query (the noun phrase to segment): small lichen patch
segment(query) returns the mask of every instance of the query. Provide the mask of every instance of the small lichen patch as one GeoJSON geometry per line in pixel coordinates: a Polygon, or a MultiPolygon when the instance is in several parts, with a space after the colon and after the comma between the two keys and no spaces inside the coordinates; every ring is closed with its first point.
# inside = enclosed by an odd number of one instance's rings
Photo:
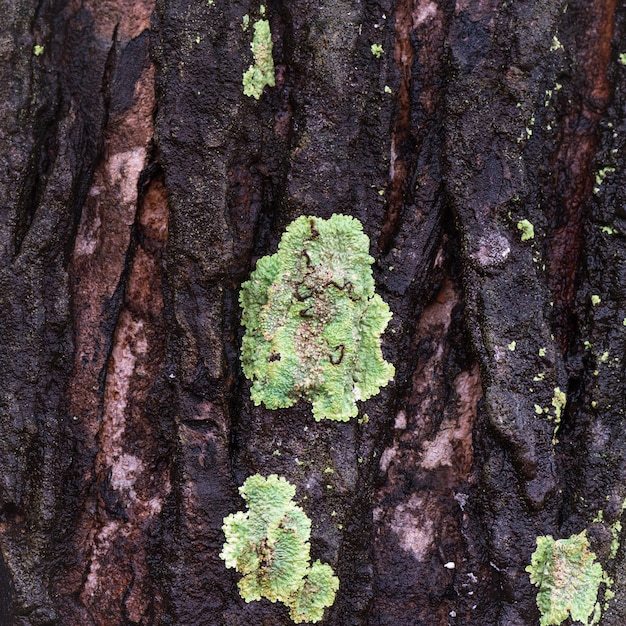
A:
{"type": "Polygon", "coordinates": [[[528,219],[524,219],[517,222],[517,227],[521,232],[521,240],[524,241],[530,240],[534,238],[534,226],[528,219]]]}
{"type": "Polygon", "coordinates": [[[531,582],[538,587],[537,605],[541,613],[540,626],[558,626],[570,617],[574,621],[578,620],[585,623],[593,613],[600,583],[605,579],[602,567],[596,560],[596,555],[590,551],[586,531],[566,539],[554,540],[552,536],[537,536],[537,548],[532,556],[531,564],[525,568],[530,575],[531,582]]]}
{"type": "Polygon", "coordinates": [[[556,35],[553,38],[550,48],[550,51],[553,52],[564,49],[562,44],[556,35]]]}
{"type": "Polygon", "coordinates": [[[559,387],[555,387],[553,397],[551,403],[554,410],[554,414],[555,424],[554,433],[552,441],[553,445],[556,445],[558,442],[556,438],[556,433],[560,425],[562,416],[562,412],[565,407],[567,400],[565,392],[561,391],[559,387]]]}
{"type": "Polygon", "coordinates": [[[371,45],[371,51],[372,55],[378,59],[380,59],[384,51],[382,45],[375,43],[371,45]]]}
{"type": "MultiPolygon", "coordinates": [[[[253,27],[254,31],[253,39],[250,45],[253,54],[254,62],[243,75],[243,91],[245,95],[259,99],[265,86],[275,87],[275,75],[274,64],[272,54],[273,44],[271,34],[269,21],[264,18],[255,22],[253,27]]],[[[248,26],[244,16],[242,24],[244,29],[248,26]]]]}
{"type": "Polygon", "coordinates": [[[35,45],[33,49],[33,54],[36,56],[41,56],[44,52],[44,46],[40,45],[35,45]]]}
{"type": "Polygon", "coordinates": [[[598,171],[595,176],[595,185],[593,191],[594,194],[598,193],[601,186],[608,174],[615,172],[615,167],[605,167],[598,171]]]}
{"type": "Polygon", "coordinates": [[[247,602],[266,598],[273,602],[282,601],[290,610],[291,619],[296,623],[309,622],[315,623],[322,619],[325,608],[333,604],[339,582],[330,566],[319,561],[310,564],[310,537],[311,521],[302,509],[294,503],[295,489],[285,478],[271,474],[267,479],[257,474],[248,478],[239,490],[248,507],[246,512],[240,511],[225,517],[223,528],[226,540],[220,556],[225,562],[227,568],[234,568],[243,575],[238,585],[242,598],[247,602]]]}
{"type": "Polygon", "coordinates": [[[242,344],[241,360],[244,373],[252,382],[251,396],[256,405],[262,404],[271,409],[291,407],[301,398],[311,402],[315,419],[347,420],[357,415],[356,401],[371,398],[394,376],[394,366],[383,359],[380,338],[391,317],[389,307],[375,291],[371,267],[374,259],[368,254],[369,242],[359,221],[349,216],[333,215],[329,220],[313,217],[300,217],[288,226],[279,244],[277,253],[260,259],[249,280],[242,285],[240,303],[243,309],[242,322],[246,329],[242,344]]]}
{"type": "Polygon", "coordinates": [[[599,295],[594,294],[592,295],[591,296],[591,304],[594,306],[596,306],[600,304],[601,303],[601,299],[599,295]]]}

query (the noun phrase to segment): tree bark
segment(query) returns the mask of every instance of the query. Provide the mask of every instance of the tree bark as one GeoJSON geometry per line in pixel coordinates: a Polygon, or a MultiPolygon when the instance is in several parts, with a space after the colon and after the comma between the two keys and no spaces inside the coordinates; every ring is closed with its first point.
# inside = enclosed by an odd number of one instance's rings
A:
{"type": "Polygon", "coordinates": [[[614,541],[626,499],[626,368],[626,151],[626,9],[614,0],[506,2],[467,0],[267,0],[276,80],[257,100],[243,94],[242,75],[252,62],[250,22],[262,18],[260,4],[242,0],[7,0],[0,15],[0,162],[1,225],[0,306],[4,326],[0,341],[0,624],[20,625],[290,624],[286,607],[263,600],[245,604],[238,595],[236,574],[221,559],[223,517],[244,507],[236,489],[252,474],[280,474],[296,485],[298,501],[312,521],[311,556],[331,564],[340,580],[338,596],[321,623],[339,626],[538,625],[537,590],[526,571],[540,534],[562,539],[586,530],[593,550],[612,583],[613,597],[600,588],[601,626],[626,622],[626,551],[614,541]],[[238,358],[242,336],[238,291],[260,257],[274,252],[286,225],[301,214],[327,218],[336,212],[356,216],[370,238],[377,288],[394,315],[383,338],[383,353],[396,367],[396,377],[348,423],[314,422],[308,403],[277,411],[254,405],[238,358]],[[565,393],[566,405],[557,411],[557,391],[565,393]]]}

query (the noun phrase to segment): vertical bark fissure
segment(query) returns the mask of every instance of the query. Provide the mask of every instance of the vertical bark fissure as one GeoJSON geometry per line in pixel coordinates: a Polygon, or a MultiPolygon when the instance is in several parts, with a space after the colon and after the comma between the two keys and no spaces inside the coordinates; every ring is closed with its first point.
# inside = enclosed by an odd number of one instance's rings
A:
{"type": "MultiPolygon", "coordinates": [[[[624,6],[616,5],[612,26],[612,42],[607,41],[607,28],[595,33],[596,44],[582,47],[582,52],[588,55],[598,48],[595,57],[599,74],[588,77],[591,61],[585,57],[581,64],[582,80],[588,86],[595,81],[606,84],[607,92],[602,87],[592,90],[601,94],[598,105],[603,117],[594,123],[595,134],[592,160],[589,169],[573,172],[594,187],[585,203],[585,220],[582,247],[569,321],[575,326],[567,344],[573,400],[569,410],[561,444],[563,473],[568,478],[564,485],[564,500],[560,513],[564,537],[586,528],[595,553],[612,580],[611,593],[599,598],[602,605],[601,625],[620,626],[626,618],[625,585],[626,555],[623,549],[623,532],[616,535],[621,547],[616,551],[612,533],[623,521],[623,505],[626,495],[622,478],[626,469],[626,445],[623,426],[626,407],[624,388],[626,341],[626,293],[624,207],[625,190],[624,179],[624,69],[619,61],[625,42],[626,15],[624,6]],[[605,65],[609,42],[611,46],[609,66],[605,65]]],[[[605,4],[597,8],[605,11],[603,20],[611,19],[605,4]]],[[[590,95],[583,101],[589,105],[590,95]]]]}
{"type": "Polygon", "coordinates": [[[115,330],[105,385],[102,421],[97,437],[98,447],[94,471],[99,491],[94,526],[90,534],[91,551],[87,559],[88,571],[81,593],[82,602],[89,607],[96,623],[107,624],[107,615],[126,615],[132,623],[152,623],[159,615],[159,597],[150,581],[146,558],[146,534],[155,516],[159,514],[170,488],[167,465],[157,467],[155,431],[146,412],[146,401],[151,388],[162,369],[164,357],[161,276],[161,258],[167,238],[167,208],[164,187],[156,180],[146,192],[137,217],[138,242],[132,254],[124,302],[115,330]]]}
{"type": "Polygon", "coordinates": [[[472,432],[482,391],[478,367],[462,344],[462,291],[458,278],[447,274],[437,296],[426,308],[420,317],[411,349],[418,353],[418,364],[413,374],[407,397],[396,414],[392,442],[380,458],[380,470],[385,480],[376,495],[374,518],[378,529],[374,544],[375,566],[377,573],[377,592],[371,622],[414,624],[443,623],[451,613],[471,621],[477,580],[474,574],[480,566],[480,560],[468,558],[463,533],[463,510],[468,500],[469,480],[473,463],[472,432]]]}
{"type": "Polygon", "coordinates": [[[405,197],[407,178],[410,178],[411,157],[414,153],[411,118],[414,51],[410,35],[416,27],[414,23],[415,0],[398,0],[395,9],[395,32],[393,57],[400,75],[400,81],[396,98],[397,113],[391,135],[391,145],[388,198],[385,217],[378,240],[378,248],[384,253],[388,252],[398,228],[403,207],[406,201],[405,197]]]}
{"type": "Polygon", "coordinates": [[[146,409],[146,400],[164,362],[164,335],[161,260],[167,240],[167,201],[164,187],[157,177],[148,184],[139,205],[138,186],[148,163],[153,132],[154,96],[154,67],[149,63],[147,30],[152,8],[150,2],[136,3],[130,9],[111,3],[101,6],[84,5],[82,10],[91,16],[91,31],[96,41],[110,46],[101,70],[106,85],[103,153],[95,170],[77,230],[71,264],[76,349],[68,402],[75,447],[68,501],[74,501],[73,531],[67,535],[65,549],[71,551],[60,576],[54,581],[55,591],[66,600],[60,606],[65,622],[107,624],[111,618],[147,624],[159,613],[159,600],[150,581],[146,559],[146,533],[168,490],[167,468],[155,468],[158,439],[146,409]]]}
{"type": "Polygon", "coordinates": [[[610,60],[616,0],[603,0],[590,4],[575,5],[569,10],[583,12],[585,28],[569,44],[576,46],[574,54],[577,68],[572,87],[575,91],[567,95],[572,99],[561,122],[558,148],[551,159],[550,170],[555,173],[554,188],[550,204],[554,221],[547,252],[548,270],[547,279],[554,298],[554,325],[558,342],[564,354],[572,337],[574,319],[571,313],[575,296],[581,256],[584,246],[585,230],[589,223],[589,201],[594,184],[594,163],[598,139],[598,124],[604,114],[611,95],[608,80],[608,68],[610,60]]]}

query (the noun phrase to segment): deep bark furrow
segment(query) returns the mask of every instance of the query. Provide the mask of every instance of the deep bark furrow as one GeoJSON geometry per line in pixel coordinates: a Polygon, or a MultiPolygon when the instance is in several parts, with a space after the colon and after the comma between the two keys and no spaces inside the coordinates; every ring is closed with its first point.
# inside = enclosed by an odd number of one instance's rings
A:
{"type": "Polygon", "coordinates": [[[385,218],[378,241],[378,247],[381,252],[387,253],[399,227],[399,221],[405,200],[406,187],[411,167],[411,158],[414,154],[413,137],[411,120],[414,51],[410,36],[415,28],[413,14],[416,9],[414,0],[400,0],[395,6],[395,31],[393,57],[398,69],[400,79],[395,100],[397,108],[391,142],[389,185],[385,218]]]}
{"type": "Polygon", "coordinates": [[[106,122],[103,155],[96,169],[78,227],[70,269],[73,280],[73,313],[76,350],[68,405],[75,442],[73,472],[80,488],[70,496],[77,499],[72,533],[67,540],[73,559],[64,566],[63,576],[55,580],[56,593],[67,600],[62,604],[63,621],[102,624],[128,616],[135,623],[146,623],[153,617],[153,588],[147,581],[144,536],[151,517],[160,510],[163,493],[167,493],[167,476],[161,476],[159,489],[153,486],[153,436],[145,410],[146,397],[160,369],[164,349],[160,265],[167,234],[166,198],[163,191],[149,192],[137,216],[138,186],[141,175],[148,162],[148,152],[153,133],[154,69],[148,63],[147,37],[140,35],[149,26],[150,4],[134,6],[132,12],[110,3],[104,11],[92,6],[92,27],[96,43],[112,46],[107,58],[106,122]],[[141,234],[149,220],[155,222],[151,227],[157,235],[148,251],[133,241],[133,228],[141,234]],[[129,64],[137,70],[127,73],[129,64]]]}
{"type": "Polygon", "coordinates": [[[604,114],[611,94],[608,82],[608,73],[614,24],[615,0],[608,0],[587,6],[573,6],[572,11],[585,11],[585,27],[572,44],[576,44],[576,69],[571,92],[560,126],[557,152],[550,159],[550,169],[554,174],[551,203],[554,217],[547,255],[547,279],[554,298],[554,325],[561,350],[565,352],[568,341],[574,330],[574,321],[571,316],[588,220],[589,199],[595,183],[593,169],[597,151],[598,125],[604,114]]]}
{"type": "Polygon", "coordinates": [[[463,353],[451,355],[448,351],[454,343],[453,337],[460,332],[461,289],[458,280],[446,278],[436,298],[423,312],[412,346],[419,358],[404,407],[395,415],[393,443],[385,449],[380,461],[380,469],[385,478],[376,498],[374,517],[378,528],[374,548],[377,578],[377,594],[369,623],[413,625],[444,622],[451,612],[470,621],[476,601],[471,597],[476,590],[474,570],[480,564],[466,560],[461,520],[468,496],[467,482],[473,461],[472,434],[478,403],[482,394],[477,366],[463,353]],[[450,405],[457,410],[448,410],[443,400],[453,395],[455,399],[450,405]],[[450,592],[458,579],[466,581],[455,593],[450,592]],[[434,607],[428,600],[434,597],[442,599],[434,607]]]}

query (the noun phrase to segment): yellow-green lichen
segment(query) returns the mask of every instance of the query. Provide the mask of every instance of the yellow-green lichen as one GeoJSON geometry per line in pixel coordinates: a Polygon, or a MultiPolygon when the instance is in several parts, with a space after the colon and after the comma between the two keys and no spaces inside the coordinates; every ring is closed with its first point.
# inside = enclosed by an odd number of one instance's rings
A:
{"type": "MultiPolygon", "coordinates": [[[[253,39],[250,45],[253,54],[254,62],[243,75],[243,91],[245,95],[259,99],[266,85],[272,87],[275,85],[275,73],[272,52],[273,45],[272,40],[269,21],[264,18],[255,22],[253,27],[254,31],[253,39]]],[[[245,17],[241,26],[247,27],[245,17]]],[[[266,10],[262,5],[262,15],[266,10]]]]}
{"type": "Polygon", "coordinates": [[[551,403],[554,410],[555,427],[552,442],[554,446],[558,442],[556,438],[556,433],[560,425],[562,416],[562,412],[565,407],[567,400],[565,392],[561,391],[559,387],[555,387],[553,397],[551,403]]]}
{"type": "Polygon", "coordinates": [[[601,302],[601,297],[595,294],[592,294],[590,300],[591,298],[591,304],[594,306],[596,306],[600,304],[601,302]]]}
{"type": "Polygon", "coordinates": [[[555,51],[564,49],[563,46],[556,35],[553,38],[552,43],[550,47],[550,51],[553,52],[555,51]]]}
{"type": "Polygon", "coordinates": [[[378,59],[380,59],[384,51],[382,45],[375,43],[371,45],[371,51],[372,55],[378,59]]]}
{"type": "Polygon", "coordinates": [[[371,398],[394,376],[394,367],[382,357],[380,338],[392,316],[389,307],[376,292],[371,267],[374,260],[368,253],[369,241],[359,221],[347,215],[333,215],[330,219],[302,216],[288,226],[275,254],[261,258],[249,280],[242,285],[240,303],[243,309],[242,322],[246,329],[242,344],[241,360],[244,373],[252,382],[251,396],[254,402],[272,409],[290,407],[302,398],[312,403],[314,418],[345,421],[358,414],[356,401],[371,398]]]}
{"type": "Polygon", "coordinates": [[[226,538],[220,557],[224,560],[227,568],[234,568],[243,575],[238,584],[241,596],[247,602],[259,600],[263,597],[273,602],[280,601],[290,609],[290,616],[295,623],[310,622],[315,623],[322,619],[325,608],[333,604],[339,583],[331,567],[318,561],[310,563],[310,540],[311,521],[302,509],[294,503],[295,489],[285,478],[272,475],[266,478],[257,474],[248,478],[239,490],[249,509],[232,514],[224,519],[223,531],[226,538]]]}
{"type": "Polygon", "coordinates": [[[517,222],[517,227],[521,232],[521,240],[524,241],[530,240],[534,238],[534,226],[528,219],[524,219],[517,222]]]}
{"type": "Polygon", "coordinates": [[[595,176],[595,186],[593,190],[594,194],[598,193],[599,189],[607,175],[616,171],[614,167],[605,167],[598,171],[595,176]]]}
{"type": "Polygon", "coordinates": [[[566,396],[565,392],[561,391],[559,387],[554,388],[554,392],[552,400],[552,405],[554,409],[556,422],[559,423],[561,419],[562,412],[566,404],[566,396]]]}
{"type": "Polygon", "coordinates": [[[617,520],[610,528],[612,539],[610,549],[609,558],[612,559],[616,557],[620,544],[620,538],[622,530],[622,525],[620,520],[617,520]]]}
{"type": "Polygon", "coordinates": [[[595,554],[589,550],[589,542],[585,531],[566,539],[554,540],[552,536],[537,536],[537,547],[532,556],[531,564],[525,568],[530,575],[531,584],[538,586],[537,605],[541,613],[540,626],[558,626],[570,617],[574,621],[578,620],[586,624],[595,609],[599,586],[605,577],[602,567],[596,560],[595,554]]]}
{"type": "MultiPolygon", "coordinates": [[[[614,559],[616,556],[620,546],[620,539],[622,532],[622,525],[621,520],[619,517],[609,528],[612,538],[611,544],[610,548],[609,559],[614,559]]],[[[622,514],[626,509],[626,500],[622,502],[621,510],[622,514]]],[[[608,596],[608,593],[605,593],[605,600],[610,599],[608,596]]],[[[603,511],[599,511],[599,515],[601,515],[603,511]]],[[[613,596],[614,594],[612,591],[611,593],[613,596]]]]}
{"type": "Polygon", "coordinates": [[[33,54],[36,56],[41,56],[44,52],[44,46],[40,45],[35,45],[33,49],[33,54]]]}

